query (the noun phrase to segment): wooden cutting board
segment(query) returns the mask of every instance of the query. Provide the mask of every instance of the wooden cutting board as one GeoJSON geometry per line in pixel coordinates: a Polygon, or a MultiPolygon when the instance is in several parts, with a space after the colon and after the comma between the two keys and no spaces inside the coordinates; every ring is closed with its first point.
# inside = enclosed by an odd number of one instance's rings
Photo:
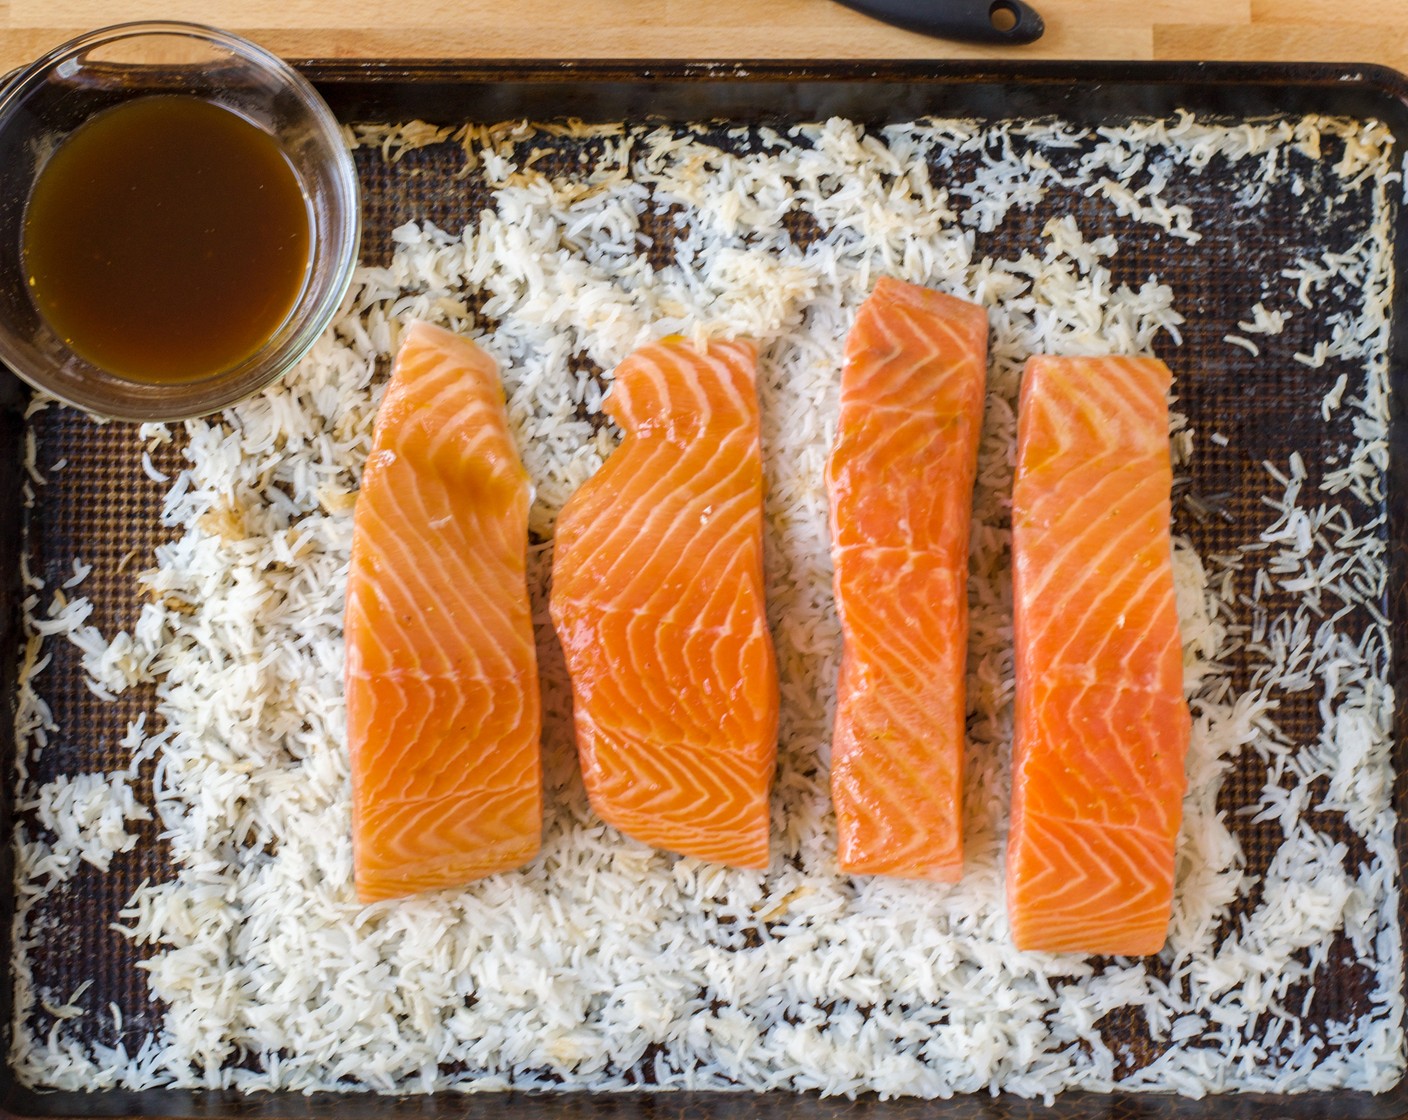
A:
{"type": "Polygon", "coordinates": [[[512,0],[88,0],[0,0],[0,69],[16,67],[76,33],[132,19],[188,19],[243,33],[286,57],[604,57],[743,58],[990,57],[1117,59],[1304,60],[1378,63],[1408,71],[1408,0],[1032,0],[1048,24],[1045,37],[1030,47],[993,49],[944,42],[890,28],[827,0],[512,0]]]}

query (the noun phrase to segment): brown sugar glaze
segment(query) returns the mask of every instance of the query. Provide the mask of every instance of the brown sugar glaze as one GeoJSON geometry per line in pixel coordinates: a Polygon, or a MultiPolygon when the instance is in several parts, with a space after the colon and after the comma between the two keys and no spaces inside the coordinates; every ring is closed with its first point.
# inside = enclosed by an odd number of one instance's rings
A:
{"type": "Polygon", "coordinates": [[[22,247],[26,280],[35,306],[53,331],[77,354],[114,375],[141,382],[191,382],[217,374],[248,358],[275,334],[298,299],[308,273],[310,223],[306,200],[295,172],[275,138],[229,109],[190,96],[157,95],[137,98],[106,110],[84,124],[54,151],[37,178],[25,214],[22,247]]]}

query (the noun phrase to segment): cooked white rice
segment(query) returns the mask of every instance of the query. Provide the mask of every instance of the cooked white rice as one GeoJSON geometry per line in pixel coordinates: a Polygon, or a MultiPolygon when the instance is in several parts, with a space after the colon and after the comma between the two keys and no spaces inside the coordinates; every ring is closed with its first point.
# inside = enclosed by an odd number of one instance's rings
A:
{"type": "MultiPolygon", "coordinates": [[[[28,1031],[28,906],[55,882],[58,853],[95,862],[128,842],[125,821],[141,816],[123,776],[92,775],[32,791],[47,838],[21,834],[21,899],[15,1063],[26,1081],[53,1086],[157,1085],[402,1091],[528,1087],[782,1088],[940,1097],[993,1090],[1045,1098],[1066,1088],[1216,1091],[1391,1087],[1404,1071],[1386,623],[1350,635],[1341,607],[1377,611],[1385,584],[1384,531],[1360,500],[1381,497],[1386,460],[1387,223],[1397,160],[1383,128],[1316,119],[1225,128],[1184,117],[1102,131],[1072,180],[1041,155],[1078,137],[1068,125],[925,122],[871,134],[837,119],[735,156],[671,130],[605,133],[603,157],[568,180],[534,173],[530,128],[473,129],[466,150],[495,184],[492,207],[462,234],[412,222],[397,231],[390,267],[361,269],[342,315],[290,378],[218,418],[146,430],[132,467],[167,485],[146,452],[174,439],[190,463],[169,482],[163,520],[178,531],[137,576],[154,594],[133,632],[96,638],[81,601],[31,585],[29,643],[20,706],[21,740],[37,751],[54,723],[42,699],[43,639],[62,633],[79,642],[95,690],[156,681],[158,737],[135,725],[128,746],[157,760],[154,806],[173,858],[167,877],[139,888],[125,913],[127,936],[156,950],[144,965],[163,1025],[137,1049],[77,1044],[60,1016],[46,1038],[28,1031]],[[1010,946],[1002,898],[1013,680],[1007,516],[1019,367],[1029,353],[1158,352],[1178,371],[1181,314],[1156,276],[1134,289],[1110,282],[1116,239],[1063,216],[1016,259],[976,256],[973,231],[992,230],[1058,181],[1107,198],[1119,213],[1167,232],[1173,251],[1202,237],[1197,212],[1164,200],[1163,185],[1220,157],[1247,167],[1247,206],[1297,150],[1314,154],[1328,131],[1347,140],[1336,174],[1347,188],[1372,175],[1381,224],[1343,259],[1306,262],[1246,307],[1232,344],[1253,350],[1323,291],[1361,291],[1315,355],[1355,359],[1356,379],[1325,382],[1325,412],[1352,409],[1357,440],[1320,494],[1308,491],[1298,454],[1268,465],[1268,519],[1227,556],[1200,556],[1180,540],[1174,558],[1194,724],[1170,943],[1159,963],[1019,953],[1010,946]],[[597,412],[604,386],[568,365],[579,354],[608,371],[639,343],[670,331],[758,338],[767,482],[767,581],[784,704],[770,871],[734,871],[652,851],[600,824],[589,811],[575,766],[567,684],[544,607],[554,514],[614,444],[580,414],[597,412]],[[530,563],[543,674],[547,815],[542,856],[527,868],[454,891],[362,908],[353,900],[340,623],[355,493],[380,389],[374,372],[414,317],[474,332],[470,296],[494,325],[479,340],[502,364],[512,425],[536,490],[530,563]],[[882,273],[938,287],[986,303],[992,322],[990,389],[974,507],[964,879],[952,886],[837,875],[827,779],[829,720],[841,639],[831,598],[823,467],[833,429],[841,345],[856,308],[882,273]],[[1286,836],[1260,883],[1261,901],[1216,944],[1213,935],[1253,878],[1216,799],[1234,757],[1250,749],[1271,760],[1267,787],[1252,811],[1286,836]],[[1287,994],[1315,981],[1341,934],[1375,976],[1374,1013],[1311,1036],[1287,994]],[[1130,1074],[1100,1028],[1105,1015],[1140,1013],[1164,1052],[1130,1074]],[[640,211],[652,198],[681,208],[674,262],[654,268],[639,251],[640,211]],[[1275,724],[1279,696],[1300,688],[1322,695],[1323,731],[1314,743],[1289,743],[1275,724]],[[923,157],[940,148],[987,151],[985,169],[970,194],[932,181],[923,157]],[[1342,811],[1372,858],[1354,870],[1306,817],[1316,807],[1342,811]],[[823,236],[803,249],[780,223],[792,206],[811,213],[823,236]],[[1257,666],[1249,688],[1234,692],[1224,660],[1245,644],[1257,666]],[[1265,601],[1279,585],[1298,605],[1274,612],[1265,601]]],[[[388,157],[449,134],[420,127],[361,137],[388,157]]],[[[1180,457],[1220,451],[1227,437],[1183,429],[1174,438],[1180,457]]],[[[63,1006],[96,1015],[78,992],[63,1006]]]]}

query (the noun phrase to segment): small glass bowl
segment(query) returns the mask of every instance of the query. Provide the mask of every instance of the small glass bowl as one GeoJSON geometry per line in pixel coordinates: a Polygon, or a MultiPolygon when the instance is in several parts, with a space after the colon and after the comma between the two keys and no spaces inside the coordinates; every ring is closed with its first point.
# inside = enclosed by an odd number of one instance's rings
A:
{"type": "Polygon", "coordinates": [[[106,418],[129,420],[177,420],[210,413],[255,393],[281,376],[306,352],[337,311],[357,261],[360,229],[356,172],[334,115],[309,83],[282,60],[246,40],[212,28],[180,22],[136,22],[104,28],[72,40],[15,74],[0,92],[0,358],[30,384],[70,404],[106,418]],[[310,211],[309,266],[302,291],[283,323],[261,348],[236,364],[201,380],[176,383],[146,383],[114,375],[72,352],[37,312],[27,290],[21,254],[25,203],[44,160],[71,132],[101,110],[150,93],[194,95],[233,111],[276,137],[300,181],[310,211]]]}

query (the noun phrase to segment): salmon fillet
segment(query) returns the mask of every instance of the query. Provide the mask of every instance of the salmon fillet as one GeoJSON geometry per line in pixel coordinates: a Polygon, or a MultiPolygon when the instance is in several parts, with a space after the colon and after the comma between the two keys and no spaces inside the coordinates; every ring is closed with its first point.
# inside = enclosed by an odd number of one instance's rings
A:
{"type": "Polygon", "coordinates": [[[956,882],[962,871],[961,788],[964,751],[968,549],[972,499],[985,391],[987,318],[982,306],[889,278],[878,281],[848,336],[841,383],[838,428],[827,471],[836,600],[844,641],[832,749],[832,791],[838,826],[838,866],[842,871],[956,882]]]}
{"type": "Polygon", "coordinates": [[[1031,358],[1021,391],[1012,538],[1016,664],[1016,723],[1007,882],[1009,913],[1014,940],[1019,949],[1137,955],[1157,953],[1165,941],[1171,910],[1175,841],[1181,818],[1190,717],[1182,690],[1182,658],[1171,561],[1170,520],[1171,465],[1166,397],[1172,374],[1155,358],[1031,358]]]}
{"type": "Polygon", "coordinates": [[[507,427],[503,389],[493,360],[472,342],[435,326],[416,322],[405,334],[379,412],[356,506],[345,616],[348,741],[352,771],[355,874],[358,897],[367,902],[457,885],[526,863],[537,853],[541,838],[540,703],[525,567],[530,486],[507,427]]]}
{"type": "Polygon", "coordinates": [[[576,739],[591,806],[605,822],[652,846],[737,867],[765,868],[769,858],[769,794],[775,763],[779,702],[774,655],[765,615],[762,558],[762,473],[754,346],[745,342],[715,342],[703,353],[677,335],[640,348],[619,366],[603,407],[623,430],[625,440],[598,472],[571,497],[558,517],[550,608],[572,680],[576,739]]]}

